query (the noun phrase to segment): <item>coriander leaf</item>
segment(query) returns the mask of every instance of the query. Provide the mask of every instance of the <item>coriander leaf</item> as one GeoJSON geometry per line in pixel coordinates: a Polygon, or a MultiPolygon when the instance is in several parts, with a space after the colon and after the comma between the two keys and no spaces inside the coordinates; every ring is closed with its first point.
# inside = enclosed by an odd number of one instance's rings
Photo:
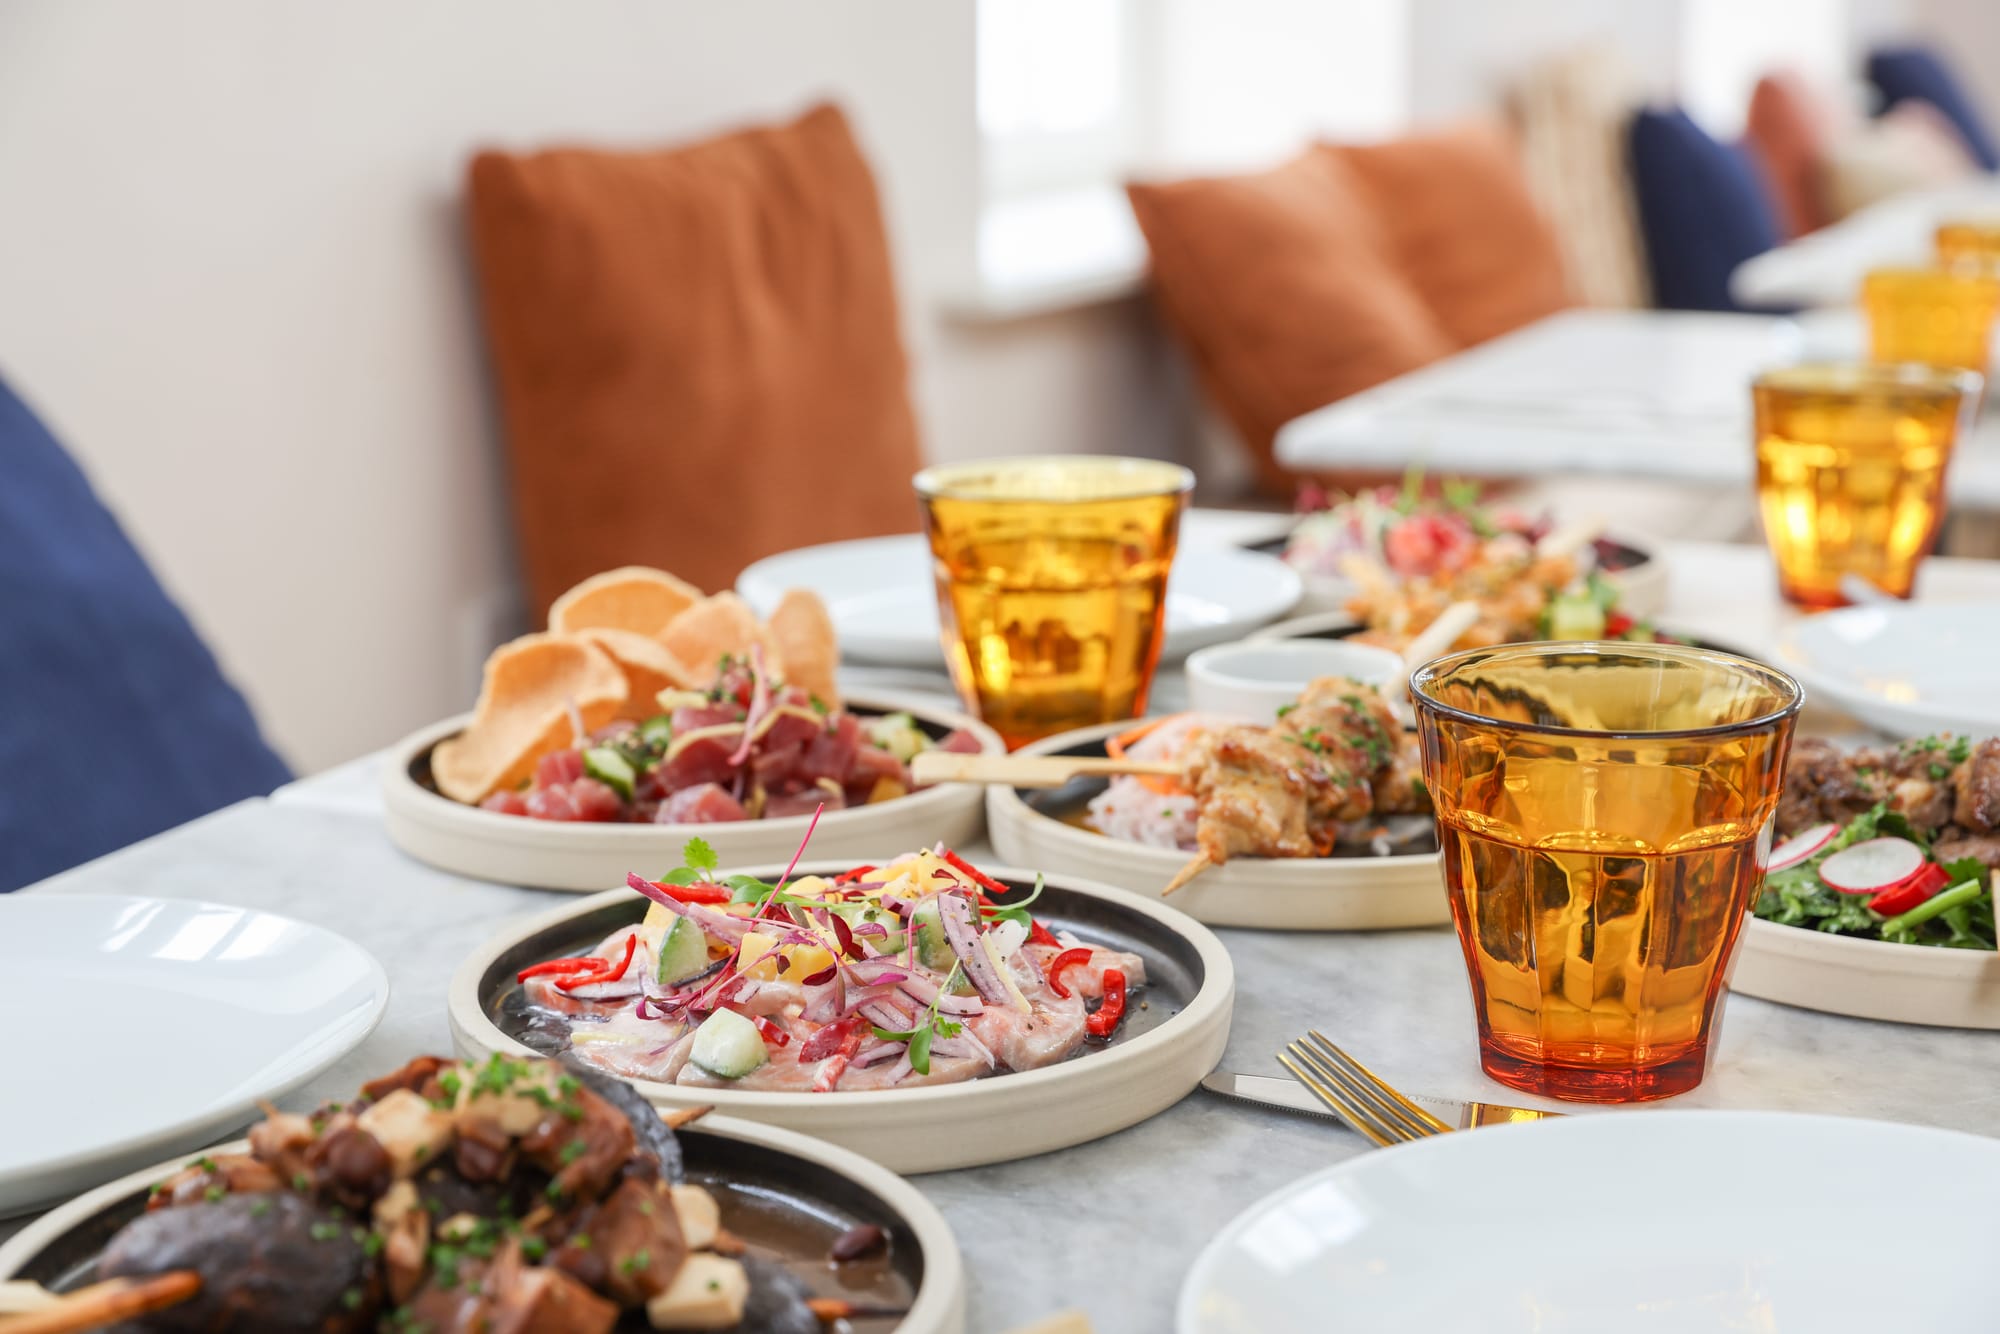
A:
{"type": "Polygon", "coordinates": [[[718,855],[705,839],[696,836],[688,839],[683,848],[683,861],[686,866],[698,871],[713,872],[719,864],[718,855]]]}

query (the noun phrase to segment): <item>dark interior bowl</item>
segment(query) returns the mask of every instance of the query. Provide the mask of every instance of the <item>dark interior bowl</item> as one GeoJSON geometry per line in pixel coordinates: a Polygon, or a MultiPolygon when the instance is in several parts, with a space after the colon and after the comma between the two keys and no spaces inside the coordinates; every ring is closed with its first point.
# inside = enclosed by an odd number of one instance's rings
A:
{"type": "MultiPolygon", "coordinates": [[[[1089,1042],[1076,1060],[1132,1040],[1166,1023],[1192,1000],[1205,981],[1205,970],[1195,945],[1162,922],[1116,901],[1049,883],[1030,911],[1052,931],[1070,930],[1089,943],[1139,955],[1146,961],[1147,983],[1135,991],[1125,1019],[1109,1042],[1089,1042]]],[[[531,964],[586,953],[619,928],[637,924],[643,917],[649,902],[635,892],[629,898],[581,910],[567,920],[532,933],[502,952],[479,979],[478,998],[485,1015],[505,1036],[548,1056],[560,1055],[570,1046],[567,1021],[530,1005],[516,975],[531,964]]],[[[1002,904],[1024,900],[1033,888],[1032,880],[998,876],[1010,889],[994,899],[1002,904]]],[[[821,863],[800,867],[796,874],[834,875],[848,868],[844,864],[821,863]]],[[[782,866],[751,872],[775,880],[782,866]]],[[[799,1094],[805,1098],[843,1095],[799,1094]]]]}
{"type": "MultiPolygon", "coordinates": [[[[913,1229],[891,1206],[864,1186],[819,1163],[765,1146],[708,1133],[695,1126],[679,1131],[689,1182],[706,1187],[717,1197],[724,1227],[746,1241],[751,1255],[778,1264],[803,1281],[813,1296],[843,1298],[860,1305],[898,1311],[909,1307],[925,1276],[925,1258],[913,1229]],[[844,1231],[863,1224],[877,1225],[890,1235],[885,1257],[833,1266],[827,1261],[828,1248],[844,1231]]],[[[56,1292],[69,1291],[91,1283],[98,1257],[116,1232],[143,1211],[147,1192],[141,1186],[75,1224],[41,1250],[11,1277],[38,1282],[56,1292]]],[[[884,1334],[898,1323],[895,1317],[853,1320],[857,1334],[884,1334]]],[[[651,1329],[642,1312],[630,1312],[618,1327],[623,1331],[651,1329]]]]}

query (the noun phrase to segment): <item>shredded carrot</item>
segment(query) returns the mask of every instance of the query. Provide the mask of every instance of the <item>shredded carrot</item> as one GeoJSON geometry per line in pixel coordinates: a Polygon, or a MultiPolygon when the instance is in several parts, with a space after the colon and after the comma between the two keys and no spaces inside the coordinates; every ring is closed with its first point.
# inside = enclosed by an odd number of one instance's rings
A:
{"type": "MultiPolygon", "coordinates": [[[[1166,724],[1187,715],[1174,714],[1147,721],[1130,730],[1106,739],[1104,746],[1106,754],[1110,759],[1125,759],[1128,746],[1135,744],[1166,724]]],[[[1175,778],[1152,775],[1138,775],[1138,781],[1149,790],[1165,795],[1181,794],[1186,790],[1175,778]]]]}

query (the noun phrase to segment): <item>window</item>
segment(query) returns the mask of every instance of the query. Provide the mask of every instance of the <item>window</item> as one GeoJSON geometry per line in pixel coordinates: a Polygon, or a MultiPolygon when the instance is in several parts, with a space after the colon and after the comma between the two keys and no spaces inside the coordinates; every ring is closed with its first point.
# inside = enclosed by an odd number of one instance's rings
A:
{"type": "Polygon", "coordinates": [[[1123,170],[1132,150],[1131,80],[1126,67],[1130,51],[1127,0],[980,0],[977,12],[977,117],[985,152],[984,177],[990,196],[1046,192],[1103,184],[1123,170]]]}

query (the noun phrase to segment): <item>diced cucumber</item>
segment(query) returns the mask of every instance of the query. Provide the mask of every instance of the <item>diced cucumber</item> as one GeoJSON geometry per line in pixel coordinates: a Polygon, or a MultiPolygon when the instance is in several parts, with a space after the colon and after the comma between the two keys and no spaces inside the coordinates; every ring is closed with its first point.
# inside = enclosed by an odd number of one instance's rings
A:
{"type": "Polygon", "coordinates": [[[956,961],[957,957],[944,933],[937,903],[934,898],[917,906],[910,915],[911,928],[915,933],[916,958],[925,967],[940,971],[948,971],[956,961]]]}
{"type": "Polygon", "coordinates": [[[885,954],[900,952],[904,947],[906,938],[900,917],[870,905],[858,903],[829,905],[829,910],[845,919],[851,928],[869,924],[879,924],[884,927],[886,935],[871,937],[871,942],[878,951],[885,954]]]}
{"type": "Polygon", "coordinates": [[[657,982],[665,986],[677,986],[706,970],[709,964],[707,939],[702,930],[686,917],[676,917],[667,930],[658,948],[657,982]]]}
{"type": "Polygon", "coordinates": [[[732,1079],[741,1078],[766,1063],[768,1056],[763,1037],[753,1021],[737,1012],[725,1009],[716,1011],[697,1029],[688,1058],[702,1069],[719,1078],[732,1079]]]}
{"type": "Polygon", "coordinates": [[[673,730],[671,720],[671,715],[662,713],[647,719],[638,726],[638,735],[641,741],[650,748],[656,750],[665,750],[671,743],[673,730]]]}
{"type": "Polygon", "coordinates": [[[615,748],[607,746],[595,746],[584,751],[584,770],[587,775],[609,786],[627,801],[632,797],[637,774],[629,760],[615,748]]]}
{"type": "Polygon", "coordinates": [[[863,723],[865,734],[873,745],[890,753],[901,762],[908,764],[913,756],[929,746],[929,738],[918,727],[911,713],[891,713],[863,723]]]}
{"type": "Polygon", "coordinates": [[[1586,595],[1566,595],[1558,595],[1548,606],[1548,637],[1554,640],[1588,640],[1602,638],[1607,620],[1604,611],[1594,599],[1586,595]]]}

